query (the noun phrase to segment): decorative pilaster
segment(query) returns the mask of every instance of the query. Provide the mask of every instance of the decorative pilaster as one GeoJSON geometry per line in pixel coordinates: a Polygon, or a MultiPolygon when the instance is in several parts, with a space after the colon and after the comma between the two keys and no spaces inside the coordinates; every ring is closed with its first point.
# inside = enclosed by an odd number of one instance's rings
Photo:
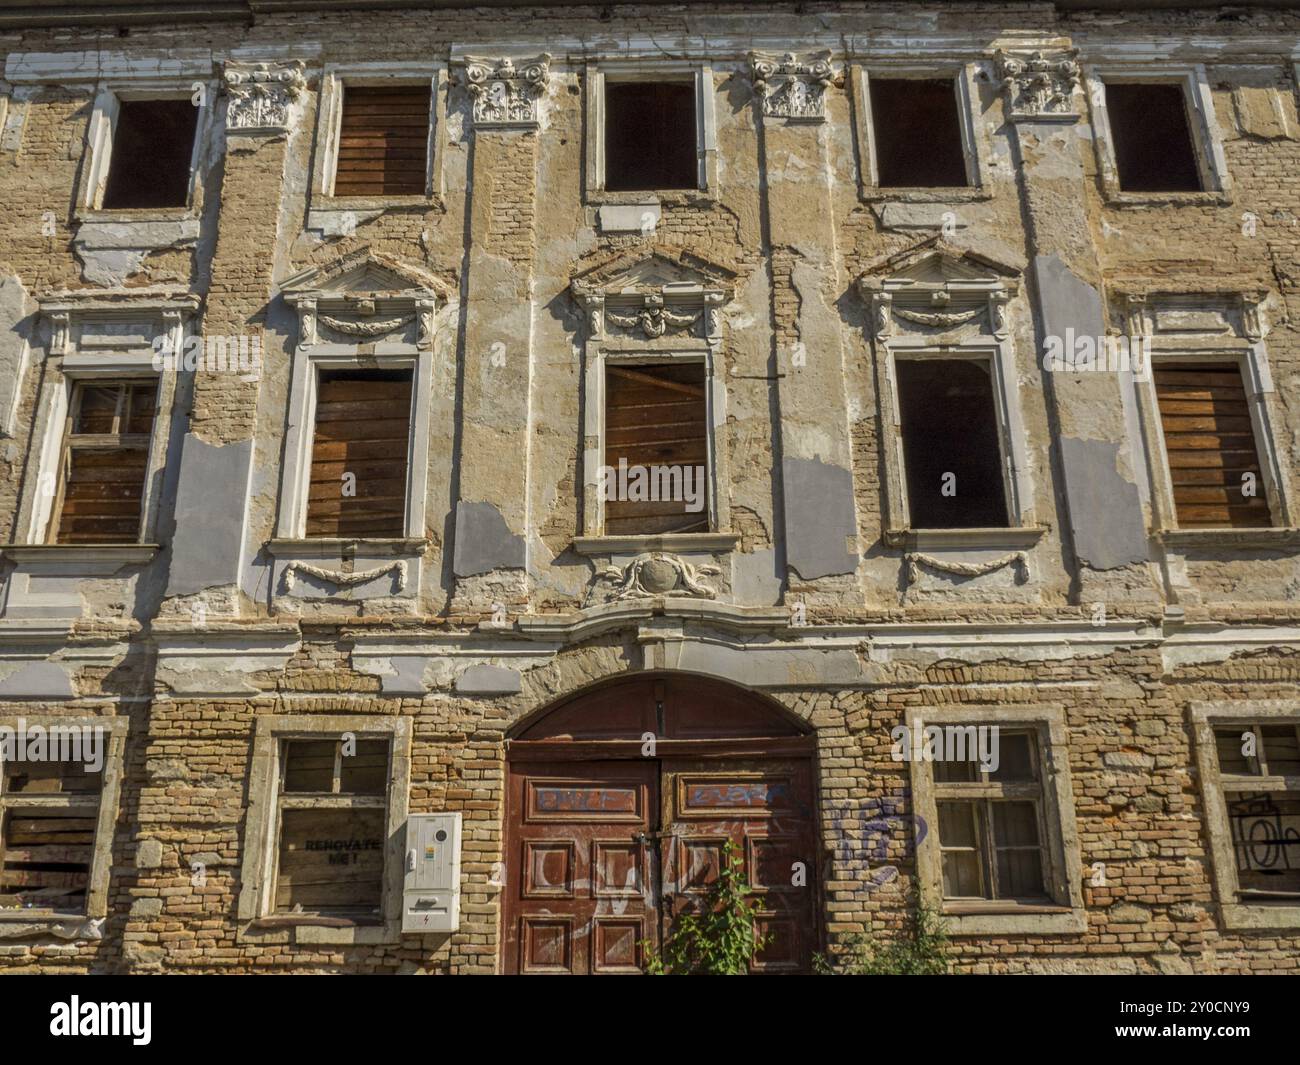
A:
{"type": "Polygon", "coordinates": [[[549,78],[549,55],[543,54],[534,58],[520,61],[520,65],[508,57],[497,60],[465,57],[464,83],[473,100],[473,123],[476,128],[538,128],[540,124],[539,102],[545,91],[549,78]]]}
{"type": "Polygon", "coordinates": [[[278,135],[289,131],[291,106],[305,88],[302,61],[275,63],[246,63],[230,61],[225,64],[223,79],[224,91],[228,99],[226,125],[228,134],[278,135]]]}
{"type": "Polygon", "coordinates": [[[1024,54],[1012,54],[999,50],[995,57],[997,76],[1002,81],[1007,103],[1007,116],[1012,121],[1049,121],[1072,122],[1078,118],[1074,105],[1074,91],[1079,82],[1080,70],[1074,49],[1050,55],[1040,51],[1024,54]]]}
{"type": "Polygon", "coordinates": [[[760,97],[764,116],[799,122],[818,123],[825,121],[825,91],[835,81],[829,50],[800,57],[791,52],[779,57],[768,53],[754,52],[750,55],[752,81],[760,97]]]}

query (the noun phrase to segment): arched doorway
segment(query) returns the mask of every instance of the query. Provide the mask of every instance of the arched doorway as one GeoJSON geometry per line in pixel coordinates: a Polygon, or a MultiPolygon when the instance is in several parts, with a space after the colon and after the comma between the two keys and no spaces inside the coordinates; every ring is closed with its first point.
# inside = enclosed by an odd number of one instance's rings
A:
{"type": "Polygon", "coordinates": [[[751,963],[752,972],[806,972],[817,944],[818,897],[813,735],[773,701],[726,683],[687,674],[661,673],[619,678],[571,696],[522,722],[509,740],[502,970],[508,973],[634,973],[642,970],[646,942],[656,948],[676,917],[706,894],[717,874],[726,840],[736,844],[759,903],[757,925],[767,942],[751,963]]]}

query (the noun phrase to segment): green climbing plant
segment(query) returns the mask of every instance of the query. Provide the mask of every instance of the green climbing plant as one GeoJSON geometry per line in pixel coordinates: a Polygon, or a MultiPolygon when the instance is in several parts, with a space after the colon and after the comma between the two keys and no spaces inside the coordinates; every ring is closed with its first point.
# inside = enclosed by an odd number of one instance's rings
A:
{"type": "Polygon", "coordinates": [[[718,877],[709,892],[694,910],[679,915],[657,954],[648,940],[642,943],[646,956],[645,972],[652,975],[746,975],[752,956],[765,945],[766,938],[756,933],[754,912],[758,904],[747,878],[739,848],[729,840],[724,844],[718,877]]]}
{"type": "Polygon", "coordinates": [[[949,942],[946,927],[938,912],[917,901],[902,935],[882,944],[861,933],[848,937],[843,950],[833,958],[818,953],[814,958],[814,970],[821,975],[944,975],[950,972],[949,942]]]}

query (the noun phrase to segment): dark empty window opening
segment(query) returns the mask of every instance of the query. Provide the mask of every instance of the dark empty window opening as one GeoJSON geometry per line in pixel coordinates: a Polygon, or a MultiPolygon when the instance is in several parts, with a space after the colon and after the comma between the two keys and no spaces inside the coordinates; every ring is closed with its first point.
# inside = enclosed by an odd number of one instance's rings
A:
{"type": "Polygon", "coordinates": [[[183,207],[188,206],[192,156],[199,109],[187,98],[162,100],[122,100],[114,126],[108,175],[101,204],[104,209],[183,207]]]}
{"type": "Polygon", "coordinates": [[[907,491],[911,528],[924,529],[1005,527],[1009,524],[990,365],[987,361],[938,359],[899,360],[896,366],[907,491]]]}
{"type": "Polygon", "coordinates": [[[698,169],[695,89],[692,82],[647,83],[641,82],[607,83],[604,92],[605,118],[605,188],[610,191],[644,191],[666,189],[695,189],[699,186],[698,169]]]}
{"type": "Polygon", "coordinates": [[[1145,192],[1202,191],[1195,148],[1188,122],[1183,87],[1175,84],[1119,84],[1107,82],[1104,90],[1121,190],[1145,192]]]}
{"type": "Polygon", "coordinates": [[[422,195],[426,192],[431,95],[428,85],[374,88],[345,86],[333,191],[334,196],[371,196],[422,195]]]}
{"type": "Polygon", "coordinates": [[[605,463],[600,486],[604,496],[605,533],[615,535],[709,531],[708,454],[706,390],[706,371],[702,362],[682,365],[609,366],[606,372],[605,463]]]}
{"type": "Polygon", "coordinates": [[[412,376],[410,369],[386,371],[344,370],[322,371],[316,399],[315,432],[306,519],[307,537],[402,537],[405,529],[407,466],[410,429],[412,376]]]}
{"type": "Polygon", "coordinates": [[[881,187],[966,187],[968,180],[954,81],[950,80],[888,79],[872,78],[869,82],[874,135],[877,184],[881,187]]]}

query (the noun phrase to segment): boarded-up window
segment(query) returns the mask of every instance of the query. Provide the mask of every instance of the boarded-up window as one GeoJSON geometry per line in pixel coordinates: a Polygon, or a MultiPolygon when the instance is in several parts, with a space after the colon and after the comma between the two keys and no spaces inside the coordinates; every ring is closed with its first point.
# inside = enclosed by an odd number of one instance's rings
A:
{"type": "Polygon", "coordinates": [[[411,374],[410,370],[380,371],[321,371],[317,395],[315,429],[305,534],[310,537],[401,537],[405,531],[406,488],[411,409],[411,374]]]}
{"type": "Polygon", "coordinates": [[[873,78],[869,79],[877,182],[880,187],[965,187],[968,181],[955,86],[951,80],[873,78]]]}
{"type": "Polygon", "coordinates": [[[1220,774],[1234,848],[1239,897],[1255,901],[1300,898],[1300,728],[1293,720],[1215,726],[1215,735],[1220,774]]]}
{"type": "Polygon", "coordinates": [[[58,543],[77,544],[135,543],[140,535],[142,504],[157,401],[156,381],[80,382],[74,390],[61,470],[53,540],[58,543]]]}
{"type": "Polygon", "coordinates": [[[281,785],[279,797],[279,837],[275,897],[275,911],[315,913],[366,920],[381,914],[387,817],[386,800],[389,781],[389,741],[385,739],[331,738],[284,740],[281,749],[281,785]]]}
{"type": "Polygon", "coordinates": [[[630,191],[697,188],[699,183],[695,99],[695,88],[691,82],[648,83],[644,82],[606,83],[604,95],[605,117],[605,188],[611,191],[630,191]]]}
{"type": "Polygon", "coordinates": [[[895,364],[910,526],[917,529],[1004,527],[1009,524],[999,431],[993,393],[992,368],[987,360],[947,359],[899,359],[895,364]]]}
{"type": "Polygon", "coordinates": [[[1179,527],[1266,527],[1271,525],[1271,514],[1260,469],[1252,423],[1240,371],[1236,365],[1161,364],[1153,372],[1179,527]]]}
{"type": "Polygon", "coordinates": [[[1113,143],[1120,187],[1124,191],[1199,191],[1202,187],[1194,143],[1188,123],[1184,91],[1181,85],[1142,83],[1126,84],[1109,82],[1105,86],[1106,106],[1113,143]]]}
{"type": "Polygon", "coordinates": [[[707,531],[709,527],[708,457],[706,371],[702,362],[680,365],[609,366],[606,373],[605,460],[601,489],[605,503],[605,532],[612,535],[707,531]]]}
{"type": "Polygon", "coordinates": [[[103,772],[91,772],[82,761],[17,761],[4,762],[0,790],[0,909],[21,907],[84,913],[92,861],[101,795],[103,772]]]}
{"type": "Polygon", "coordinates": [[[1036,736],[1032,733],[1000,731],[998,769],[985,770],[977,760],[934,761],[944,899],[952,900],[994,900],[1049,901],[1045,881],[1048,862],[1041,825],[1043,797],[1036,736]]]}
{"type": "Polygon", "coordinates": [[[187,98],[165,100],[122,100],[114,127],[108,174],[101,205],[105,209],[184,207],[188,204],[194,141],[199,109],[187,98]]]}
{"type": "Polygon", "coordinates": [[[346,86],[344,92],[333,192],[335,196],[423,195],[426,189],[431,93],[427,86],[395,86],[376,88],[346,86]]]}

